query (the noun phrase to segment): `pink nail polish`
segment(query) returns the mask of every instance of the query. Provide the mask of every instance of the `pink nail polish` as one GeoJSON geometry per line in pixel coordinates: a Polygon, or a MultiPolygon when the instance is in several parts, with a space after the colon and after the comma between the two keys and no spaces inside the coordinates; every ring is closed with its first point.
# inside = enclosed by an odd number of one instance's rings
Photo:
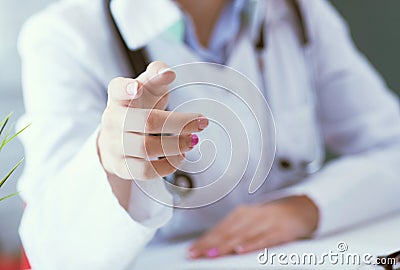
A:
{"type": "Polygon", "coordinates": [[[127,85],[126,91],[129,96],[134,97],[137,95],[138,91],[138,86],[139,88],[138,82],[134,81],[134,82],[127,85]]]}
{"type": "Polygon", "coordinates": [[[195,134],[192,135],[191,147],[193,147],[197,145],[199,141],[199,137],[195,134]]]}
{"type": "Polygon", "coordinates": [[[204,117],[199,117],[198,120],[198,126],[199,130],[201,130],[205,129],[208,125],[208,119],[204,117]]]}
{"type": "Polygon", "coordinates": [[[219,254],[219,252],[217,248],[213,248],[211,249],[206,252],[206,256],[212,258],[217,257],[219,254]]]}

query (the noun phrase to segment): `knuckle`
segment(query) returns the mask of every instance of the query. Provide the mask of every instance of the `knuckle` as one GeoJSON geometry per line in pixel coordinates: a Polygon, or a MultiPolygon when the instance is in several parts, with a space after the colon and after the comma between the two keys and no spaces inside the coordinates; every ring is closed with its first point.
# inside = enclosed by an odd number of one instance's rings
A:
{"type": "MultiPolygon", "coordinates": [[[[138,136],[133,139],[127,140],[124,141],[124,151],[125,155],[133,156],[137,158],[143,159],[148,158],[150,157],[147,150],[146,149],[144,141],[146,139],[142,136],[138,136]]],[[[130,134],[127,135],[130,136],[130,134]]]]}
{"type": "Polygon", "coordinates": [[[112,133],[116,127],[115,125],[116,124],[111,121],[102,121],[102,132],[112,133]]]}
{"type": "Polygon", "coordinates": [[[118,157],[123,157],[125,152],[125,149],[123,143],[119,140],[111,140],[109,143],[109,152],[115,156],[118,157]]]}
{"type": "Polygon", "coordinates": [[[99,152],[103,163],[109,163],[108,161],[113,159],[116,155],[116,152],[113,150],[116,149],[112,147],[113,141],[109,139],[111,138],[107,132],[101,131],[98,141],[99,152]]]}
{"type": "Polygon", "coordinates": [[[108,108],[106,108],[102,115],[101,120],[103,126],[107,129],[112,128],[113,121],[110,119],[111,117],[110,113],[108,108]]]}
{"type": "Polygon", "coordinates": [[[147,68],[147,70],[151,70],[156,69],[162,67],[160,68],[165,67],[166,67],[168,66],[164,63],[160,61],[155,61],[151,63],[150,63],[147,68]]]}
{"type": "Polygon", "coordinates": [[[112,130],[116,129],[120,126],[121,121],[120,120],[120,116],[117,112],[113,106],[108,106],[104,111],[101,118],[102,126],[108,130],[112,130]]]}
{"type": "Polygon", "coordinates": [[[120,171],[116,173],[117,176],[122,179],[128,180],[132,178],[132,177],[127,169],[121,169],[120,171]]]}
{"type": "Polygon", "coordinates": [[[145,124],[145,131],[155,131],[157,128],[160,122],[158,113],[155,111],[151,111],[153,112],[149,113],[146,119],[145,124]]]}
{"type": "Polygon", "coordinates": [[[158,142],[156,142],[157,137],[153,136],[144,136],[144,138],[141,144],[141,153],[146,157],[153,157],[155,154],[153,150],[154,149],[154,145],[158,142]]]}
{"type": "Polygon", "coordinates": [[[109,82],[108,87],[108,93],[110,93],[112,91],[121,84],[124,80],[124,78],[122,77],[117,77],[115,78],[114,78],[109,82]]]}
{"type": "Polygon", "coordinates": [[[123,179],[130,179],[131,177],[129,170],[126,164],[123,159],[117,158],[115,158],[112,163],[112,165],[114,169],[114,173],[119,177],[123,179]]]}
{"type": "Polygon", "coordinates": [[[145,138],[141,139],[143,138],[137,140],[133,147],[135,147],[135,152],[136,152],[138,157],[145,158],[147,157],[146,150],[145,142],[145,138]]]}

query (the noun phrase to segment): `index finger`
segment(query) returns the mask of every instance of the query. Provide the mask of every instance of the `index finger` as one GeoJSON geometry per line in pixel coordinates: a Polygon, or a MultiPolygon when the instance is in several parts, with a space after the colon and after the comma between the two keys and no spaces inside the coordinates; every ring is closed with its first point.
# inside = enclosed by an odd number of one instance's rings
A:
{"type": "Polygon", "coordinates": [[[187,113],[166,111],[154,109],[151,110],[147,109],[140,110],[130,109],[124,113],[126,113],[126,117],[124,120],[125,130],[129,132],[135,132],[149,134],[182,134],[186,133],[199,132],[203,130],[208,126],[209,122],[207,118],[198,113],[187,113]]]}

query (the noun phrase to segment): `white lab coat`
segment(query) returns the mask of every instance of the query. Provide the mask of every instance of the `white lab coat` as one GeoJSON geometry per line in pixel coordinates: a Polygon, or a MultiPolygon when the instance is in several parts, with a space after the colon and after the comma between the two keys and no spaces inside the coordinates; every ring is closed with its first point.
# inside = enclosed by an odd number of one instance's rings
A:
{"type": "MultiPolygon", "coordinates": [[[[111,78],[127,75],[126,61],[111,37],[105,22],[104,11],[100,0],[84,1],[76,0],[57,3],[33,18],[25,25],[21,35],[20,48],[23,64],[23,81],[26,115],[21,119],[20,125],[29,122],[33,125],[21,136],[26,152],[26,168],[18,187],[27,205],[20,228],[21,238],[33,269],[124,269],[131,265],[139,251],[147,245],[159,228],[155,241],[167,241],[172,237],[202,231],[212,226],[237,205],[259,201],[266,201],[290,194],[306,194],[319,206],[321,215],[317,236],[371,220],[400,209],[397,201],[400,170],[400,118],[398,101],[387,88],[382,79],[353,45],[345,23],[331,6],[324,0],[300,0],[311,41],[305,50],[298,41],[293,18],[283,0],[265,0],[268,10],[268,49],[263,55],[266,65],[265,79],[276,124],[277,158],[286,157],[295,162],[310,156],[309,139],[319,140],[315,133],[320,133],[326,146],[344,156],[326,165],[316,173],[303,179],[294,178],[274,165],[268,180],[253,196],[248,193],[248,180],[244,179],[233,192],[220,201],[210,206],[194,210],[176,210],[160,205],[149,199],[134,186],[129,214],[122,208],[113,194],[97,155],[96,140],[101,117],[107,98],[106,88],[111,78]],[[303,100],[305,96],[313,97],[317,108],[306,108],[303,100]],[[315,88],[316,94],[309,95],[315,88]]],[[[147,16],[139,16],[133,1],[122,1],[120,10],[130,11],[131,16],[116,16],[128,45],[133,47],[145,42],[153,59],[172,65],[196,61],[189,49],[163,35],[151,35],[159,30],[130,26],[147,16]]],[[[239,41],[227,64],[242,72],[258,85],[260,79],[249,38],[245,34],[239,41]]],[[[152,7],[161,21],[172,22],[177,12],[165,0],[157,0],[163,8],[152,7]]],[[[322,147],[318,147],[318,155],[322,157],[322,147]]]]}

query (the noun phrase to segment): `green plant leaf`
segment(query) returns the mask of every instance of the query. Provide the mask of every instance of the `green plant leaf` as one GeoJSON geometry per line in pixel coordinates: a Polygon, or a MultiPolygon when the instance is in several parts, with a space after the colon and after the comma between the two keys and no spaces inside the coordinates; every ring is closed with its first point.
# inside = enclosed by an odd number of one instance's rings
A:
{"type": "Polygon", "coordinates": [[[6,199],[10,198],[19,194],[21,192],[16,192],[14,193],[13,193],[4,197],[0,198],[0,202],[6,199]]]}
{"type": "Polygon", "coordinates": [[[7,140],[5,144],[8,144],[10,142],[21,133],[28,128],[31,124],[29,124],[27,125],[16,133],[10,138],[7,140]]]}
{"type": "Polygon", "coordinates": [[[8,179],[14,172],[22,163],[24,159],[21,159],[10,171],[0,182],[0,189],[8,179]]]}
{"type": "MultiPolygon", "coordinates": [[[[10,142],[22,132],[30,126],[30,124],[29,124],[14,134],[14,135],[10,136],[11,133],[13,128],[13,125],[7,129],[6,133],[0,143],[0,153],[3,148],[6,145],[10,142]]],[[[21,159],[9,172],[4,178],[0,180],[0,189],[15,171],[22,163],[24,159],[21,159]]],[[[5,117],[0,123],[0,136],[2,135],[4,130],[5,130],[10,118],[12,114],[11,112],[10,114],[5,117]]],[[[14,196],[18,194],[20,192],[16,192],[16,193],[11,194],[4,197],[0,198],[0,202],[6,199],[14,196]]]]}
{"type": "Polygon", "coordinates": [[[12,127],[8,127],[0,144],[0,151],[2,150],[4,146],[6,146],[7,143],[6,142],[8,139],[11,133],[12,129],[12,127]]]}
{"type": "Polygon", "coordinates": [[[5,117],[4,120],[3,119],[1,123],[0,121],[0,127],[1,125],[0,131],[0,135],[1,135],[7,124],[12,114],[11,112],[10,114],[5,117]]]}
{"type": "Polygon", "coordinates": [[[13,136],[9,137],[10,132],[12,128],[12,127],[8,130],[5,136],[0,145],[0,152],[3,148],[3,147],[13,140],[15,138],[32,124],[29,124],[14,134],[13,136]]]}

